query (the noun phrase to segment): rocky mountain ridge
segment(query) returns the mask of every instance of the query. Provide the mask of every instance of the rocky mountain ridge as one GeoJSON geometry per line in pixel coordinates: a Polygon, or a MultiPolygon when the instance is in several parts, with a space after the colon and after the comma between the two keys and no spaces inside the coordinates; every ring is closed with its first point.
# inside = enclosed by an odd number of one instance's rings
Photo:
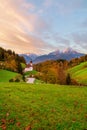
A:
{"type": "Polygon", "coordinates": [[[76,51],[71,48],[66,48],[65,50],[61,51],[58,49],[57,50],[52,52],[48,54],[40,55],[32,54],[28,53],[30,54],[21,54],[21,57],[22,55],[25,59],[27,63],[31,61],[32,60],[34,64],[46,61],[47,60],[56,60],[60,59],[71,60],[73,58],[78,58],[85,55],[86,54],[82,53],[76,51]]]}

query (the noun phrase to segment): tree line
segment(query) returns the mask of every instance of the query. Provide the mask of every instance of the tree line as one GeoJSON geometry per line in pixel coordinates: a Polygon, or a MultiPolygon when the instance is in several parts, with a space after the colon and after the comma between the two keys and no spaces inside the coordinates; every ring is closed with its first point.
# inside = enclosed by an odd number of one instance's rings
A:
{"type": "Polygon", "coordinates": [[[35,75],[37,79],[43,80],[44,82],[49,83],[58,84],[56,83],[61,84],[69,84],[67,85],[71,84],[78,85],[77,80],[76,82],[74,78],[73,80],[68,72],[67,74],[67,70],[70,68],[80,64],[82,62],[83,62],[87,61],[87,55],[83,56],[79,58],[75,58],[69,61],[60,59],[58,60],[51,60],[40,63],[34,65],[34,69],[40,73],[37,73],[37,75],[35,75]]]}
{"type": "Polygon", "coordinates": [[[22,74],[22,67],[21,63],[27,64],[26,63],[26,62],[24,58],[25,57],[20,56],[13,51],[11,50],[7,50],[0,47],[0,69],[4,69],[12,71],[17,72],[22,74]]]}

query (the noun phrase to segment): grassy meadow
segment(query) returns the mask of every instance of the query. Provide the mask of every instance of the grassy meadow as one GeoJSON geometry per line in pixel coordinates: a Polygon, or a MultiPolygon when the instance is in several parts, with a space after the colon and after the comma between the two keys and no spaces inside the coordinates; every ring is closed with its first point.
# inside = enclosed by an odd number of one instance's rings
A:
{"type": "Polygon", "coordinates": [[[54,85],[46,84],[35,84],[17,83],[0,83],[0,130],[30,130],[30,126],[32,130],[87,130],[87,87],[67,86],[54,85]]]}
{"type": "Polygon", "coordinates": [[[9,79],[11,79],[17,76],[18,74],[19,73],[13,72],[6,70],[1,69],[0,72],[0,82],[9,82],[9,79]]]}
{"type": "Polygon", "coordinates": [[[77,82],[84,84],[86,84],[87,86],[87,62],[82,62],[84,63],[81,63],[78,65],[69,69],[69,73],[71,74],[72,78],[75,78],[73,79],[77,80],[77,82]]]}
{"type": "Polygon", "coordinates": [[[24,73],[25,76],[29,76],[37,74],[38,72],[34,70],[30,71],[24,73]]]}

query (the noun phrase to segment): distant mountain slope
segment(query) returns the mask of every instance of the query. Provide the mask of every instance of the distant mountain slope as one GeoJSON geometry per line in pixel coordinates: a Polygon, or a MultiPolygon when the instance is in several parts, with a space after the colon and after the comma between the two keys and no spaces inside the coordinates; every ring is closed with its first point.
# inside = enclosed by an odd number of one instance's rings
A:
{"type": "Polygon", "coordinates": [[[71,76],[72,78],[76,80],[76,81],[80,83],[85,84],[87,85],[87,62],[82,62],[84,63],[81,63],[78,65],[74,67],[73,67],[67,71],[71,74],[71,76]]]}
{"type": "Polygon", "coordinates": [[[38,63],[43,62],[47,60],[54,60],[54,55],[40,55],[42,56],[38,56],[33,62],[34,63],[38,63]]]}
{"type": "Polygon", "coordinates": [[[27,63],[29,63],[32,59],[32,61],[36,59],[38,56],[39,55],[33,54],[29,54],[31,53],[27,54],[20,54],[20,56],[23,56],[25,58],[26,62],[27,63]]]}
{"type": "Polygon", "coordinates": [[[52,52],[47,55],[42,55],[37,57],[33,62],[34,63],[38,63],[48,60],[56,60],[60,59],[71,60],[73,58],[78,58],[85,55],[85,54],[77,52],[70,48],[65,49],[67,50],[61,51],[57,50],[57,51],[52,52]]]}
{"type": "Polygon", "coordinates": [[[78,56],[78,58],[85,55],[85,54],[77,52],[71,48],[68,48],[63,51],[57,50],[52,52],[48,54],[37,56],[39,55],[33,54],[21,54],[21,57],[22,55],[25,59],[28,64],[31,60],[32,60],[34,64],[46,61],[47,60],[56,60],[60,59],[71,60],[73,58],[77,58],[78,56]]]}

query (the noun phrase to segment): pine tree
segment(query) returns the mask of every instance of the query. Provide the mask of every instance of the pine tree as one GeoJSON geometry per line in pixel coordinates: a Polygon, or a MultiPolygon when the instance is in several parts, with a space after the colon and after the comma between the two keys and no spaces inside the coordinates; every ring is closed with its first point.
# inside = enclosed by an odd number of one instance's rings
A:
{"type": "Polygon", "coordinates": [[[66,84],[69,85],[71,84],[71,78],[69,73],[68,72],[66,79],[66,84]]]}

